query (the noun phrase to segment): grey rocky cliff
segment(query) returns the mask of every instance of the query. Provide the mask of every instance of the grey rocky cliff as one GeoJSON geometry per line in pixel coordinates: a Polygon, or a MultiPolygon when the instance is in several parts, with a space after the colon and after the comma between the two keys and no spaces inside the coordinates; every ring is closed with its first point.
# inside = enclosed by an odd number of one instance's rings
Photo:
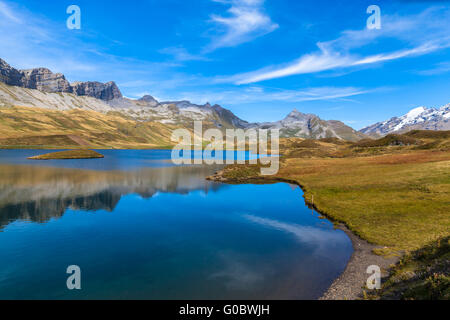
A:
{"type": "Polygon", "coordinates": [[[68,82],[63,74],[59,73],[54,73],[50,70],[46,68],[36,68],[24,70],[18,70],[12,67],[2,59],[0,59],[0,81],[10,85],[52,93],[73,93],[79,96],[88,96],[107,101],[122,98],[122,94],[117,86],[114,82],[103,83],[97,82],[76,82],[72,84],[68,82]]]}
{"type": "Polygon", "coordinates": [[[72,93],[73,89],[68,81],[66,80],[64,75],[60,73],[52,73],[49,69],[45,68],[34,68],[36,69],[23,70],[19,71],[22,73],[22,86],[31,89],[35,89],[46,92],[61,92],[72,93]]]}
{"type": "Polygon", "coordinates": [[[88,96],[92,97],[106,101],[110,101],[110,100],[122,98],[122,95],[120,91],[115,82],[99,83],[101,82],[76,82],[72,84],[73,92],[79,96],[88,96]]]}
{"type": "Polygon", "coordinates": [[[0,81],[13,86],[22,86],[22,82],[23,74],[19,71],[12,67],[4,61],[5,60],[0,59],[0,81]]]}

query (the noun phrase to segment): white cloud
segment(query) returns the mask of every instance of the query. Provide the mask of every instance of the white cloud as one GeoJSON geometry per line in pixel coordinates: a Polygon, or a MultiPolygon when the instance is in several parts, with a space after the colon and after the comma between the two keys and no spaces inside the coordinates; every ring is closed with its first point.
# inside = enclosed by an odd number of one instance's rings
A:
{"type": "Polygon", "coordinates": [[[137,83],[143,79],[151,82],[152,86],[163,87],[168,73],[172,72],[169,80],[178,79],[182,76],[171,71],[180,64],[165,62],[151,62],[109,54],[104,48],[92,40],[101,39],[97,43],[105,43],[112,46],[121,45],[117,40],[107,39],[102,35],[84,29],[80,32],[67,29],[64,22],[54,22],[33,13],[18,4],[0,0],[0,48],[1,58],[14,67],[20,69],[25,69],[39,67],[46,67],[55,72],[63,73],[69,81],[116,81],[121,88],[123,83],[129,84],[136,80],[136,90],[142,91],[145,84],[137,83]],[[90,41],[85,41],[86,37],[90,41]]]}
{"type": "Polygon", "coordinates": [[[317,43],[318,51],[311,53],[305,54],[298,59],[287,64],[267,67],[251,72],[243,73],[232,76],[217,78],[217,82],[230,82],[238,84],[247,84],[294,75],[315,73],[330,70],[373,64],[408,57],[423,55],[442,49],[450,47],[450,23],[450,10],[439,8],[430,8],[417,15],[403,17],[383,15],[383,30],[354,30],[344,31],[339,38],[330,41],[317,43]],[[375,54],[364,57],[349,51],[360,48],[370,44],[377,40],[391,39],[395,38],[402,48],[395,51],[375,54]]]}
{"type": "Polygon", "coordinates": [[[436,64],[433,68],[426,70],[416,71],[417,74],[428,76],[437,75],[446,73],[450,72],[450,61],[445,61],[447,62],[443,62],[436,64]]]}
{"type": "Polygon", "coordinates": [[[177,47],[171,47],[165,48],[159,51],[159,52],[163,54],[170,55],[177,61],[183,62],[184,61],[208,61],[209,59],[201,55],[195,55],[188,52],[185,48],[180,46],[175,46],[177,47]]]}
{"type": "Polygon", "coordinates": [[[272,22],[271,18],[264,12],[264,0],[214,0],[212,1],[232,6],[227,10],[229,16],[211,15],[211,21],[217,25],[219,29],[219,34],[214,38],[212,42],[204,51],[209,52],[219,48],[228,47],[232,47],[252,40],[256,38],[269,33],[275,30],[279,27],[276,23],[272,22]]]}
{"type": "Polygon", "coordinates": [[[226,81],[227,82],[231,81],[237,84],[249,84],[271,79],[284,77],[296,74],[300,74],[313,73],[350,65],[355,61],[347,56],[342,56],[336,53],[331,53],[322,51],[314,54],[306,54],[296,61],[285,66],[271,67],[262,69],[255,72],[241,74],[221,80],[219,77],[218,82],[226,81]]]}
{"type": "Polygon", "coordinates": [[[18,23],[22,23],[22,20],[18,17],[15,14],[5,3],[1,2],[0,3],[0,15],[6,20],[13,21],[11,22],[18,23]]]}
{"type": "Polygon", "coordinates": [[[421,55],[438,50],[439,49],[449,46],[450,44],[442,45],[435,44],[431,43],[426,43],[418,47],[411,49],[401,50],[394,52],[386,54],[380,54],[371,56],[355,61],[352,65],[358,65],[369,64],[397,59],[410,56],[421,55]]]}
{"type": "Polygon", "coordinates": [[[335,100],[343,100],[347,98],[370,93],[380,90],[379,88],[370,90],[366,89],[351,87],[318,87],[295,90],[286,90],[282,89],[272,90],[267,90],[261,87],[253,87],[238,88],[234,89],[208,92],[209,91],[182,92],[174,99],[179,100],[189,100],[195,103],[202,104],[209,102],[219,103],[227,105],[249,103],[254,103],[271,101],[276,102],[295,102],[335,100]]]}
{"type": "Polygon", "coordinates": [[[0,51],[2,54],[2,58],[15,67],[20,68],[47,67],[56,71],[69,70],[77,72],[87,72],[96,70],[97,66],[77,57],[75,53],[80,51],[72,48],[77,47],[81,51],[87,48],[81,42],[67,34],[63,34],[64,26],[56,25],[31,13],[25,9],[17,5],[8,2],[0,1],[0,51]]]}

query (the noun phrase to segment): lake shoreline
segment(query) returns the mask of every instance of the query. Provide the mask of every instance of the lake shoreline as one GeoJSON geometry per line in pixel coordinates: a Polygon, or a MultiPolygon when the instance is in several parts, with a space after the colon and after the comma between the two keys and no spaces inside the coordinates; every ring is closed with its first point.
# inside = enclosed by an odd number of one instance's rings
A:
{"type": "MultiPolygon", "coordinates": [[[[344,270],[333,282],[330,287],[326,290],[318,300],[353,300],[364,299],[364,289],[367,279],[371,275],[366,273],[368,267],[375,264],[381,268],[383,276],[387,276],[389,274],[391,267],[399,261],[401,257],[392,257],[386,258],[372,252],[375,249],[382,249],[383,246],[372,244],[361,238],[349,229],[344,223],[337,221],[317,208],[315,204],[311,203],[304,197],[305,203],[317,212],[335,224],[337,229],[342,230],[350,238],[353,248],[353,253],[344,270]]],[[[299,186],[305,192],[305,187],[301,185],[298,181],[279,177],[255,177],[233,178],[225,178],[223,169],[206,178],[209,181],[219,182],[227,184],[258,184],[277,183],[281,182],[299,186]]]]}
{"type": "Polygon", "coordinates": [[[165,158],[169,153],[127,153],[115,151],[106,155],[103,161],[72,161],[76,168],[71,168],[71,162],[61,161],[53,162],[48,166],[34,165],[24,166],[18,165],[28,152],[17,152],[4,155],[9,164],[2,165],[2,184],[5,194],[0,222],[0,260],[14,267],[14,276],[0,283],[0,296],[9,299],[73,299],[73,292],[65,290],[60,275],[65,273],[67,264],[79,265],[89,270],[92,276],[76,298],[111,299],[202,299],[233,300],[259,299],[268,300],[317,299],[345,266],[352,253],[352,246],[346,235],[312,212],[300,198],[300,190],[284,183],[264,185],[228,185],[208,182],[204,179],[224,166],[166,166],[157,165],[156,169],[141,169],[142,161],[155,158],[165,158]],[[26,280],[42,276],[47,282],[46,288],[37,288],[38,283],[26,280]],[[132,171],[116,165],[124,163],[136,165],[132,171]],[[38,250],[44,250],[52,259],[42,260],[38,250]],[[105,273],[111,263],[116,263],[117,267],[105,273]],[[307,237],[315,231],[322,236],[307,237]],[[31,270],[25,266],[37,265],[31,270]],[[174,278],[178,280],[174,291],[174,278]]]}

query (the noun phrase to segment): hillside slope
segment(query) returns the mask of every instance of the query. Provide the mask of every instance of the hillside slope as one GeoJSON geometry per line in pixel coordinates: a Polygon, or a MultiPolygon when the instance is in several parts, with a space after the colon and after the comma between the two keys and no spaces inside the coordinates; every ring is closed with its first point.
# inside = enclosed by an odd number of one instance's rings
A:
{"type": "Polygon", "coordinates": [[[119,114],[113,113],[104,114],[98,112],[78,109],[64,110],[52,110],[34,107],[0,107],[0,147],[45,147],[52,148],[63,147],[68,148],[81,146],[85,147],[108,148],[150,148],[173,145],[170,139],[174,127],[156,122],[145,122],[139,123],[131,119],[126,118],[119,114]]]}

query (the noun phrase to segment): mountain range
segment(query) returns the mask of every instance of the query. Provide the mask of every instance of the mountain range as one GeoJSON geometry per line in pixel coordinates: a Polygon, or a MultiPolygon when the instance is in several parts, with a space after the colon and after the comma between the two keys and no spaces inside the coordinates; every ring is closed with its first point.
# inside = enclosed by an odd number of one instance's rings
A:
{"type": "Polygon", "coordinates": [[[116,113],[138,122],[156,122],[166,125],[189,127],[193,126],[193,121],[203,121],[208,126],[224,129],[231,128],[246,129],[250,128],[279,129],[282,137],[296,137],[316,139],[332,137],[355,141],[365,136],[339,121],[325,121],[315,115],[302,113],[295,110],[284,119],[280,121],[269,123],[250,123],[241,119],[230,111],[218,105],[212,105],[208,103],[204,105],[197,105],[187,101],[172,101],[160,102],[148,95],[136,100],[123,97],[120,90],[114,82],[103,83],[97,82],[79,82],[69,83],[63,74],[53,73],[48,68],[39,68],[28,70],[18,70],[12,67],[0,58],[0,81],[9,86],[0,85],[0,106],[21,106],[42,108],[58,111],[65,111],[79,109],[99,112],[105,114],[116,113]]]}
{"type": "Polygon", "coordinates": [[[414,130],[450,130],[450,103],[440,108],[431,108],[421,107],[415,108],[406,114],[400,117],[394,117],[386,121],[377,123],[365,128],[360,131],[365,134],[373,136],[384,136],[393,133],[402,133],[414,130]]]}
{"type": "Polygon", "coordinates": [[[131,99],[124,97],[115,82],[68,82],[62,73],[54,73],[46,68],[19,70],[12,67],[0,58],[0,119],[5,119],[0,126],[0,132],[4,138],[24,137],[43,133],[67,135],[77,142],[85,140],[86,145],[98,136],[105,138],[101,145],[107,145],[108,138],[123,142],[121,146],[125,145],[125,139],[144,145],[148,143],[155,145],[170,145],[170,131],[176,127],[193,128],[193,121],[203,121],[204,127],[224,129],[232,128],[245,129],[280,129],[280,137],[296,137],[309,139],[334,138],[352,141],[356,141],[372,136],[381,136],[397,131],[420,128],[435,130],[448,130],[448,115],[449,105],[440,109],[415,109],[406,116],[389,120],[366,128],[358,132],[342,122],[335,120],[326,121],[313,114],[304,114],[294,109],[284,120],[264,123],[250,123],[241,119],[229,110],[217,105],[206,104],[199,105],[186,101],[173,101],[159,102],[149,94],[139,99],[131,99]],[[27,112],[11,112],[10,108],[33,108],[34,114],[27,112]],[[25,118],[18,116],[27,114],[25,118]]]}

